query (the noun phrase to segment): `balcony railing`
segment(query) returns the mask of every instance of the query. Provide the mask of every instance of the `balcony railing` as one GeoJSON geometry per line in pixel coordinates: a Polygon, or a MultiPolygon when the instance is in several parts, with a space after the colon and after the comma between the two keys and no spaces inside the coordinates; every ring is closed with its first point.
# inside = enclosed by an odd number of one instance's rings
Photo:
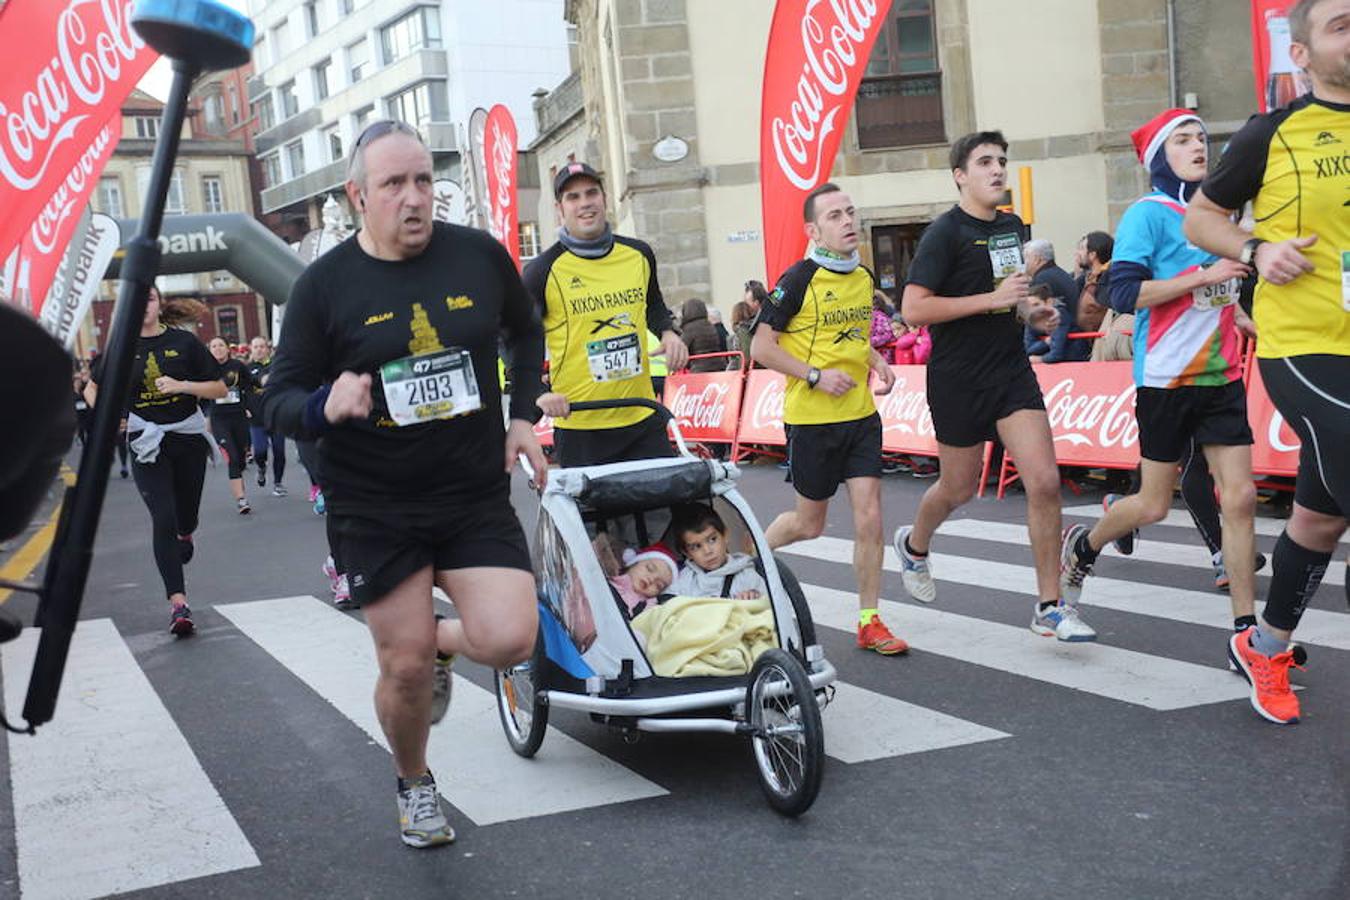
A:
{"type": "Polygon", "coordinates": [[[864,79],[857,94],[856,113],[860,149],[893,148],[945,142],[946,138],[943,116],[941,72],[882,76],[864,79]]]}

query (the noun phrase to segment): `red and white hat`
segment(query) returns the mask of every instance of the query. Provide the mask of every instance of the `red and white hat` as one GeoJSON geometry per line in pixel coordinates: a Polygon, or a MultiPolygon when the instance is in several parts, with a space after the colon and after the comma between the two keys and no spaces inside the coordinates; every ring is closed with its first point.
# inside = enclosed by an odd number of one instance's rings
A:
{"type": "Polygon", "coordinates": [[[1177,128],[1187,122],[1196,122],[1204,129],[1204,122],[1196,113],[1187,109],[1174,108],[1165,111],[1144,125],[1132,132],[1132,138],[1139,160],[1146,168],[1150,168],[1152,161],[1164,144],[1168,136],[1177,128]]]}
{"type": "Polygon", "coordinates": [[[622,555],[625,568],[630,567],[640,561],[650,559],[662,561],[669,566],[672,580],[678,575],[678,564],[673,553],[668,548],[661,544],[654,544],[635,551],[627,548],[622,555]]]}

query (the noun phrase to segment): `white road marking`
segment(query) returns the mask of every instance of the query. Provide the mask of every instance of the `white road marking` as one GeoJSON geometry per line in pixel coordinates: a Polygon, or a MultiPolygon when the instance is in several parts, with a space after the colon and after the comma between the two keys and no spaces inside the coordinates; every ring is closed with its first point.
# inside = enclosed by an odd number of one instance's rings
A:
{"type": "MultiPolygon", "coordinates": [[[[1090,606],[1230,630],[1232,619],[1228,596],[1214,592],[1194,591],[1090,575],[1085,582],[1081,602],[1090,625],[1090,606]]],[[[1032,567],[933,552],[932,559],[940,604],[943,581],[985,587],[1007,594],[1032,598],[1037,597],[1035,573],[1032,567]]],[[[1310,608],[1305,612],[1295,636],[1300,643],[1350,650],[1350,614],[1310,608]]],[[[852,564],[852,542],[844,539],[822,537],[781,548],[778,552],[798,555],[845,564],[852,564]]],[[[883,567],[888,571],[900,572],[900,564],[892,548],[886,547],[883,567]]]]}
{"type": "Polygon", "coordinates": [[[828,755],[845,763],[856,763],[1010,737],[1007,733],[856,686],[840,682],[836,684],[836,696],[823,713],[826,751],[828,755]]]}
{"type": "MultiPolygon", "coordinates": [[[[536,758],[528,761],[515,755],[507,744],[498,718],[495,695],[456,675],[452,704],[445,720],[432,729],[427,759],[443,796],[473,822],[483,825],[664,795],[668,791],[551,727],[536,758]]],[[[371,638],[364,624],[311,597],[293,597],[216,606],[216,610],[383,747],[388,747],[374,710],[373,697],[377,665],[371,638]]]]}
{"type": "MultiPolygon", "coordinates": [[[[1258,516],[1255,520],[1255,533],[1265,536],[1277,537],[1284,531],[1286,520],[1258,516]]],[[[1063,515],[1078,518],[1097,519],[1101,517],[1103,510],[1101,504],[1088,504],[1062,508],[1063,515]]],[[[1186,510],[1174,509],[1157,525],[1190,529],[1195,530],[1194,522],[1186,510]]],[[[1350,543],[1350,531],[1342,537],[1342,543],[1350,543]]]]}
{"type": "MultiPolygon", "coordinates": [[[[110,619],[81,620],[73,636],[55,716],[33,736],[8,734],[20,891],[23,900],[79,900],[142,889],[260,865],[260,860],[110,619]]],[[[13,715],[21,711],[40,632],[31,628],[0,650],[6,707],[13,715]]]]}

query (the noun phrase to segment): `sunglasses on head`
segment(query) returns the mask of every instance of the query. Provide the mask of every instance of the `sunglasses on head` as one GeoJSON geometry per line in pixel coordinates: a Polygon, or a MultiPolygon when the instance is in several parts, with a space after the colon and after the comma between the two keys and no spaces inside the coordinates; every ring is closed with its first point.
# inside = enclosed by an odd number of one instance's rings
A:
{"type": "Polygon", "coordinates": [[[366,127],[358,137],[353,147],[353,151],[379,138],[395,132],[405,134],[415,138],[421,140],[420,134],[411,126],[401,121],[390,119],[383,119],[375,122],[366,127]]]}

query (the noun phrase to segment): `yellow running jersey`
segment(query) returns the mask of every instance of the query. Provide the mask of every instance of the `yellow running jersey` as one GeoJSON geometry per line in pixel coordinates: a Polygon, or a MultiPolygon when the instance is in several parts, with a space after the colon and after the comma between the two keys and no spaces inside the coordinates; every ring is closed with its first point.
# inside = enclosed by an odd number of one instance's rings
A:
{"type": "Polygon", "coordinates": [[[871,272],[863,265],[846,274],[836,273],[809,259],[799,261],[786,271],[762,308],[758,320],[780,333],[779,346],[814,368],[843,370],[857,382],[844,396],[836,397],[810,387],[806,381],[788,376],[784,406],[784,423],[795,425],[829,424],[853,421],[869,416],[877,410],[868,383],[871,355],[870,330],[875,283],[871,272]]]}
{"type": "Polygon", "coordinates": [[[1252,117],[1232,139],[1216,169],[1202,185],[1206,196],[1226,209],[1239,209],[1252,199],[1256,236],[1272,243],[1315,234],[1319,240],[1302,252],[1316,268],[1286,285],[1273,285],[1261,279],[1255,291],[1254,316],[1258,334],[1257,356],[1271,359],[1313,354],[1350,355],[1350,106],[1328,103],[1305,95],[1282,109],[1252,117]]]}
{"type": "MultiPolygon", "coordinates": [[[[570,402],[626,398],[654,399],[646,332],[658,335],[672,328],[672,316],[663,299],[657,279],[655,258],[649,246],[640,240],[615,235],[612,249],[602,257],[584,259],[557,243],[526,265],[523,277],[527,289],[540,308],[550,362],[551,390],[567,397],[570,402]]],[[[582,430],[608,429],[636,424],[652,414],[650,410],[628,408],[578,413],[553,423],[556,428],[582,430]]]]}

